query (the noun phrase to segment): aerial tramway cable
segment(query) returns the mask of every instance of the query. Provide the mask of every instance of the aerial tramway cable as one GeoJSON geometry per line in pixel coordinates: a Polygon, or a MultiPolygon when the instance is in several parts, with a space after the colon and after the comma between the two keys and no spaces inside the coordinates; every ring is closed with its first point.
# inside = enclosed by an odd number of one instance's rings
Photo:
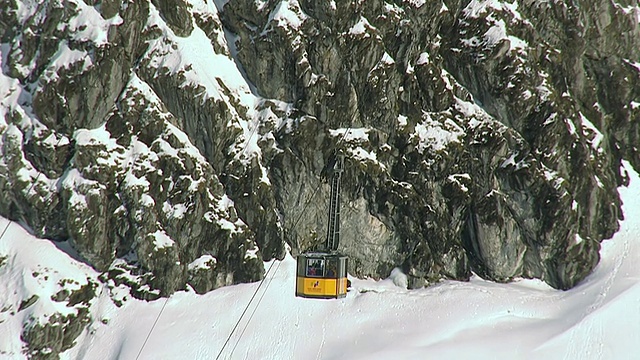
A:
{"type": "MultiPolygon", "coordinates": [[[[161,316],[170,297],[169,295],[165,300],[165,301],[152,326],[136,357],[136,360],[139,358],[142,352],[161,316]]],[[[250,300],[249,303],[231,333],[227,339],[216,359],[218,359],[224,348],[232,335],[240,320],[248,308],[264,280],[262,280],[258,288],[250,300]]],[[[257,123],[247,140],[247,142],[240,153],[243,154],[246,150],[253,136],[256,132],[258,128],[258,124],[257,123]]],[[[271,267],[267,273],[271,270],[271,267]]]]}
{"type": "Polygon", "coordinates": [[[138,360],[151,335],[151,334],[158,322],[160,317],[164,310],[167,304],[170,297],[171,296],[167,296],[160,311],[157,316],[143,343],[135,359],[138,360]]]}
{"type": "MultiPolygon", "coordinates": [[[[271,278],[267,284],[265,288],[249,318],[233,347],[229,356],[230,357],[232,356],[236,348],[244,334],[257,310],[268,289],[276,275],[279,268],[282,263],[280,260],[271,278]]],[[[275,263],[275,261],[271,264],[275,263]]]]}
{"type": "MultiPolygon", "coordinates": [[[[261,281],[233,328],[215,359],[218,360],[223,352],[247,311],[263,284],[268,277],[271,270],[275,262],[274,260],[270,266],[265,276],[261,281]]],[[[233,347],[229,356],[232,355],[250,323],[275,276],[282,262],[279,262],[272,276],[263,293],[258,300],[258,301],[248,320],[233,347]]],[[[301,219],[308,206],[319,190],[321,185],[321,181],[305,203],[303,208],[300,214],[294,223],[291,229],[295,228],[301,219]]],[[[350,125],[335,146],[339,144],[344,140],[351,129],[350,125]]],[[[334,155],[336,154],[335,148],[333,151],[334,155]]]]}
{"type": "MultiPolygon", "coordinates": [[[[231,332],[225,341],[217,356],[216,355],[216,360],[219,359],[226,346],[229,342],[233,334],[238,327],[242,319],[262,286],[267,278],[273,267],[276,261],[273,261],[271,265],[267,271],[264,278],[260,282],[246,306],[234,326],[231,332]]],[[[240,338],[243,335],[241,334],[240,338]]],[[[244,334],[244,329],[243,332],[244,334]]],[[[235,345],[234,348],[235,350],[235,345]]]]}

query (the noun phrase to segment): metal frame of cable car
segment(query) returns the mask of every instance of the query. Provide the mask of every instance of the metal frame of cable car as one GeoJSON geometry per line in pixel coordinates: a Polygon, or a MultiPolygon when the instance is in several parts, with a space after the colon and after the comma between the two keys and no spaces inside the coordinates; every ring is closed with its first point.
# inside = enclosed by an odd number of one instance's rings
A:
{"type": "Polygon", "coordinates": [[[323,248],[318,251],[309,251],[297,256],[296,296],[308,298],[342,298],[346,296],[348,285],[347,275],[348,257],[337,252],[340,238],[340,183],[342,174],[344,170],[344,155],[337,155],[332,170],[331,190],[326,240],[323,248]]]}

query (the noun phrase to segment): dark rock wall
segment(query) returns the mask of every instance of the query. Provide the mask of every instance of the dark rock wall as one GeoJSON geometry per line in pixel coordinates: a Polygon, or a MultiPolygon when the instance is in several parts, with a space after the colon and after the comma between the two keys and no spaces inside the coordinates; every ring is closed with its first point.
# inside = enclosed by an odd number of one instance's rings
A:
{"type": "MultiPolygon", "coordinates": [[[[598,261],[599,242],[616,232],[621,211],[616,189],[625,179],[619,172],[621,158],[632,158],[637,111],[638,13],[631,5],[602,2],[526,2],[509,4],[475,1],[457,2],[311,1],[269,2],[231,1],[224,7],[223,23],[239,37],[237,58],[261,95],[294,103],[305,115],[295,132],[279,133],[284,159],[272,164],[272,176],[284,215],[319,188],[319,199],[327,197],[328,186],[320,184],[318,174],[326,157],[336,147],[350,154],[346,184],[349,201],[344,219],[343,250],[353,257],[355,275],[382,276],[394,265],[401,264],[417,283],[442,277],[466,279],[471,271],[501,282],[519,276],[541,278],[557,288],[570,288],[587,275],[598,261]],[[350,143],[329,135],[329,128],[370,129],[367,139],[350,143]],[[416,135],[425,129],[437,129],[450,140],[441,147],[428,145],[440,140],[416,135]],[[384,232],[363,224],[368,217],[383,223],[384,232]],[[378,256],[369,256],[369,249],[377,249],[378,256]],[[288,139],[302,136],[306,141],[288,139]]],[[[319,206],[311,216],[284,216],[287,239],[299,251],[322,241],[323,206],[319,206]]]]}

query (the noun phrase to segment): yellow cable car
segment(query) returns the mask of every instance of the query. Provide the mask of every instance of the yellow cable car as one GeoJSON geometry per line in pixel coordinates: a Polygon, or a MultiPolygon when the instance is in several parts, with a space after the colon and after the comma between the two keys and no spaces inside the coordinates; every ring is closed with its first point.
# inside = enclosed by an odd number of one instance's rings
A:
{"type": "Polygon", "coordinates": [[[296,296],[310,298],[342,298],[346,296],[347,292],[347,266],[348,260],[347,256],[342,255],[335,253],[313,252],[308,252],[297,256],[296,296]]]}
{"type": "Polygon", "coordinates": [[[322,250],[307,252],[297,256],[296,296],[308,298],[341,298],[346,297],[348,287],[347,270],[348,260],[347,256],[337,253],[339,241],[340,227],[340,180],[343,170],[344,156],[338,155],[335,160],[333,171],[326,242],[322,250]]]}

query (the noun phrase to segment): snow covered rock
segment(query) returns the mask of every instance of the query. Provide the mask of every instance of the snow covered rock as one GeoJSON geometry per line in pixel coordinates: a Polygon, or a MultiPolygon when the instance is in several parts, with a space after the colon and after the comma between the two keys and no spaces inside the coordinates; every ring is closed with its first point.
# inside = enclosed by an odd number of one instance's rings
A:
{"type": "Polygon", "coordinates": [[[557,288],[571,288],[588,274],[598,261],[599,242],[616,232],[621,207],[615,188],[626,180],[618,169],[623,156],[640,166],[636,145],[640,78],[637,7],[593,0],[570,3],[475,1],[284,1],[113,1],[89,2],[73,1],[8,2],[0,20],[2,61],[0,80],[2,146],[0,212],[23,223],[37,236],[70,243],[91,266],[135,287],[139,297],[166,295],[191,284],[198,292],[262,277],[261,260],[284,257],[285,242],[297,253],[323,242],[329,186],[320,175],[334,149],[347,155],[342,251],[350,256],[353,275],[383,277],[396,267],[403,268],[411,288],[444,278],[467,280],[472,272],[500,282],[523,276],[540,278],[557,288]]]}
{"type": "MultiPolygon", "coordinates": [[[[204,292],[223,285],[261,279],[261,252],[255,252],[254,234],[238,216],[233,201],[228,198],[212,166],[227,161],[218,153],[214,158],[206,148],[227,151],[242,130],[239,125],[227,127],[235,110],[222,111],[214,123],[227,137],[208,138],[205,146],[194,133],[209,134],[190,119],[199,120],[190,113],[166,110],[177,102],[198,94],[198,87],[185,82],[185,74],[194,66],[174,59],[182,54],[174,47],[181,42],[192,43],[193,19],[184,2],[175,14],[161,1],[156,5],[146,2],[118,2],[95,5],[74,1],[15,3],[4,15],[3,23],[14,37],[3,37],[2,113],[3,185],[2,202],[3,214],[12,219],[24,221],[38,236],[68,241],[82,258],[100,271],[108,271],[113,264],[116,276],[123,270],[149,274],[136,286],[149,290],[149,296],[135,289],[134,293],[146,298],[155,294],[167,295],[188,285],[188,264],[206,254],[217,257],[221,265],[208,275],[224,279],[199,289],[204,292]],[[175,97],[176,91],[155,91],[152,87],[182,87],[181,97],[175,97]],[[186,134],[178,126],[185,126],[201,149],[196,148],[186,134]],[[125,259],[129,266],[121,267],[116,259],[125,259]],[[245,259],[246,252],[256,255],[245,259]],[[166,65],[157,67],[159,59],[166,65]],[[149,75],[149,84],[142,78],[149,75]]],[[[198,29],[205,48],[214,53],[207,37],[198,29]]],[[[234,108],[221,99],[215,106],[219,109],[234,108]]],[[[210,96],[201,96],[202,101],[209,101],[210,96]]]]}

